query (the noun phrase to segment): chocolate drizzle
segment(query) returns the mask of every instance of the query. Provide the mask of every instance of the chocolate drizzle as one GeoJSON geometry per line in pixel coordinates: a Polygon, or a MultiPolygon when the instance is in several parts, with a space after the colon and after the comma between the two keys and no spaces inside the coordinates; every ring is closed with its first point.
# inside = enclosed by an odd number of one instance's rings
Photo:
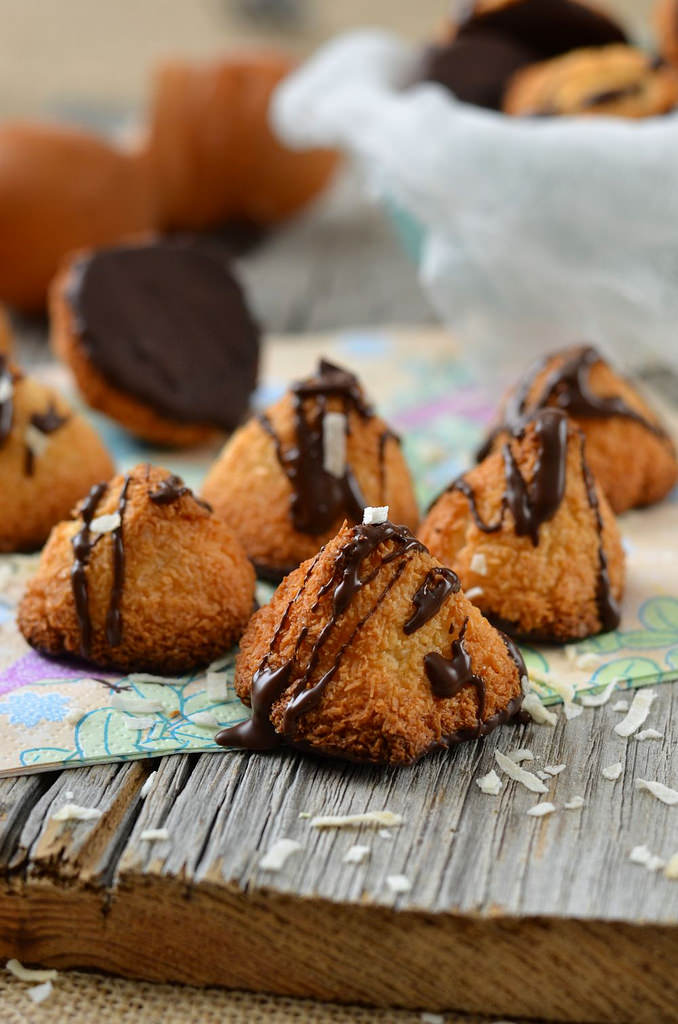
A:
{"type": "Polygon", "coordinates": [[[212,506],[204,500],[196,497],[191,489],[185,485],[181,478],[173,474],[167,477],[158,483],[157,487],[148,494],[150,501],[159,505],[166,505],[171,504],[177,501],[182,497],[187,495],[191,497],[202,507],[211,512],[213,511],[212,506]]]}
{"type": "Polygon", "coordinates": [[[14,378],[12,373],[7,364],[6,357],[0,352],[0,445],[2,445],[7,439],[11,430],[13,420],[14,378]]]}
{"type": "MultiPolygon", "coordinates": [[[[69,419],[69,415],[62,415],[58,413],[53,402],[50,403],[45,413],[34,413],[30,418],[30,423],[41,433],[47,435],[55,432],[63,426],[69,419]]],[[[32,450],[27,444],[25,447],[25,456],[24,471],[27,476],[33,475],[35,458],[32,450]]]]}
{"type": "MultiPolygon", "coordinates": [[[[424,668],[434,696],[441,698],[452,698],[468,685],[473,685],[476,689],[478,706],[477,713],[478,725],[482,723],[485,705],[485,685],[483,679],[473,672],[471,659],[465,644],[465,638],[468,621],[468,616],[464,621],[458,637],[452,641],[451,658],[446,658],[438,652],[432,652],[424,656],[424,668]]],[[[450,632],[455,627],[451,625],[450,632]]]]}
{"type": "Polygon", "coordinates": [[[660,425],[652,422],[632,407],[620,396],[601,396],[594,393],[589,386],[590,371],[595,364],[602,361],[599,353],[593,346],[582,346],[544,357],[535,363],[528,371],[520,385],[507,401],[503,419],[491,432],[477,453],[477,460],[482,461],[490,451],[497,437],[506,431],[518,437],[534,413],[548,406],[556,406],[574,418],[607,418],[615,416],[622,417],[638,423],[660,438],[667,438],[666,433],[660,425]],[[554,357],[563,359],[560,365],[548,374],[535,399],[528,399],[538,377],[544,372],[554,357]]]}
{"type": "Polygon", "coordinates": [[[581,465],[589,504],[594,514],[599,539],[598,552],[599,568],[596,587],[596,601],[601,628],[601,632],[608,632],[615,629],[619,626],[621,615],[619,605],[612,593],[607,561],[603,540],[603,522],[594,479],[585,457],[585,444],[582,438],[581,449],[581,465]]]}
{"type": "Polygon", "coordinates": [[[332,609],[329,617],[311,646],[303,671],[295,676],[294,665],[308,633],[308,626],[301,628],[292,657],[286,662],[274,668],[270,666],[269,659],[287,625],[292,608],[302,593],[321,555],[322,550],[311,564],[299,589],[288,605],[273,636],[269,653],[265,656],[253,677],[252,688],[253,717],[249,722],[221,731],[216,741],[225,746],[236,746],[262,750],[279,745],[282,740],[270,721],[273,704],[291,687],[290,699],[283,716],[282,736],[289,741],[293,741],[298,719],[319,705],[327,686],[338,670],[344,653],[354,642],[359,632],[374,614],[400,577],[414,553],[427,550],[406,528],[387,522],[381,524],[357,525],[352,529],[350,539],[337,553],[331,576],[321,588],[311,612],[316,612],[323,597],[331,593],[332,609]],[[358,593],[378,576],[385,567],[395,563],[394,570],[374,601],[354,627],[350,635],[337,651],[331,663],[317,682],[309,686],[310,680],[333,630],[358,593]],[[375,567],[362,573],[363,563],[385,543],[391,548],[382,555],[375,567]]]}
{"type": "Polygon", "coordinates": [[[412,597],[412,602],[416,610],[405,623],[403,629],[406,635],[411,635],[436,615],[446,600],[451,594],[458,593],[461,588],[460,580],[452,570],[441,567],[434,567],[428,571],[422,583],[412,597]]]}
{"type": "Polygon", "coordinates": [[[113,580],[106,622],[106,640],[111,647],[116,647],[122,642],[122,627],[121,604],[124,582],[125,558],[123,528],[124,515],[127,503],[127,496],[131,477],[127,474],[120,492],[117,509],[120,521],[112,534],[113,546],[113,580]]]}
{"type": "MultiPolygon", "coordinates": [[[[457,478],[448,488],[447,492],[458,490],[467,498],[472,516],[476,525],[484,533],[494,533],[502,528],[507,508],[512,513],[516,536],[529,536],[534,546],[539,544],[539,529],[543,523],[553,518],[563,500],[566,482],[568,423],[565,414],[559,410],[549,408],[539,410],[532,420],[539,449],[529,485],[523,476],[510,444],[506,442],[502,448],[505,477],[505,488],[498,517],[494,522],[489,523],[483,520],[479,513],[473,488],[464,477],[457,478]]],[[[520,439],[524,434],[525,425],[521,425],[520,439]]]]}
{"type": "Polygon", "coordinates": [[[107,490],[107,483],[100,483],[91,489],[79,512],[83,522],[82,526],[71,541],[74,554],[74,561],[71,571],[71,583],[80,634],[80,653],[84,658],[89,655],[91,643],[91,620],[89,610],[89,599],[86,569],[93,549],[101,535],[92,538],[90,527],[100,501],[107,490]]]}
{"type": "Polygon", "coordinates": [[[349,433],[349,413],[352,409],[363,419],[369,419],[374,413],[365,402],[358,381],[354,375],[322,359],[315,376],[293,385],[292,394],[294,409],[295,443],[292,448],[284,451],[280,440],[269,418],[264,414],[258,417],[260,423],[274,441],[278,459],[292,487],[291,516],[294,527],[299,532],[316,536],[329,530],[344,516],[352,522],[360,522],[366,502],[359,485],[348,464],[341,478],[329,473],[324,467],[324,420],[329,398],[339,398],[346,421],[346,432],[349,433]]]}

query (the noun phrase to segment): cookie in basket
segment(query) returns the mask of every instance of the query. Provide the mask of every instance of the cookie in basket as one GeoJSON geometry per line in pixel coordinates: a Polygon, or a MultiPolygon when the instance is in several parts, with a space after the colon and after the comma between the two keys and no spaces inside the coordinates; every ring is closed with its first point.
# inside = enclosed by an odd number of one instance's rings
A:
{"type": "Polygon", "coordinates": [[[53,526],[67,515],[75,504],[95,482],[113,473],[113,465],[107,451],[93,427],[81,416],[75,413],[59,394],[34,378],[25,375],[0,351],[0,552],[30,551],[36,549],[44,542],[53,526]]]}
{"type": "Polygon", "coordinates": [[[507,114],[524,116],[593,115],[633,118],[645,118],[664,114],[675,107],[678,102],[678,75],[670,66],[657,62],[640,50],[625,45],[581,50],[519,70],[508,83],[502,107],[507,114]]]}
{"type": "Polygon", "coordinates": [[[624,589],[624,556],[618,524],[586,461],[584,436],[560,409],[542,409],[475,467],[453,482],[432,506],[418,533],[433,555],[457,573],[468,595],[491,621],[514,636],[528,640],[562,643],[615,629],[619,623],[619,605],[624,589]]]}
{"type": "Polygon", "coordinates": [[[139,438],[158,444],[187,445],[203,441],[219,430],[230,431],[245,417],[257,376],[260,335],[241,288],[225,257],[207,246],[171,240],[131,243],[76,255],[61,272],[51,290],[51,342],[56,354],[68,364],[87,403],[110,416],[139,438]]]}
{"type": "Polygon", "coordinates": [[[515,716],[520,708],[525,667],[514,644],[494,628],[464,596],[456,575],[442,566],[406,528],[387,521],[387,509],[367,509],[364,523],[344,526],[325,548],[286,578],[268,605],[255,614],[242,640],[234,681],[239,697],[254,710],[250,721],[222,731],[216,738],[222,745],[264,750],[287,744],[314,752],[359,761],[407,764],[434,750],[483,735],[515,716]]]}
{"type": "Polygon", "coordinates": [[[585,434],[587,461],[614,511],[619,514],[630,508],[646,506],[663,499],[678,481],[678,464],[674,443],[659,418],[631,382],[613,370],[592,345],[580,345],[552,353],[536,362],[505,400],[499,422],[493,429],[479,453],[481,459],[492,449],[498,449],[512,433],[519,432],[527,419],[540,409],[551,405],[563,409],[585,434]]]}
{"type": "Polygon", "coordinates": [[[360,522],[366,505],[390,505],[393,520],[416,529],[418,513],[411,477],[398,438],[372,410],[355,375],[322,359],[314,375],[295,384],[280,400],[235,433],[208,474],[201,493],[235,530],[260,575],[279,580],[331,539],[344,521],[360,522]]]}
{"type": "Polygon", "coordinates": [[[254,600],[254,573],[244,551],[230,529],[176,477],[159,468],[139,464],[133,471],[94,486],[69,521],[61,522],[52,533],[18,610],[18,626],[29,643],[44,655],[77,655],[105,668],[175,674],[212,661],[238,641],[251,614],[254,600]]]}
{"type": "Polygon", "coordinates": [[[671,65],[678,65],[678,0],[657,0],[653,12],[653,19],[660,53],[671,65]]]}

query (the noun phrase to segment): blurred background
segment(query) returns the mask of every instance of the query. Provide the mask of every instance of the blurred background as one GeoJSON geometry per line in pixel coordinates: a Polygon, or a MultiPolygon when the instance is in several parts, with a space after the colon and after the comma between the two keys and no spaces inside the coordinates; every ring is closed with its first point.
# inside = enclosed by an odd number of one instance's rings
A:
{"type": "MultiPolygon", "coordinates": [[[[150,66],[155,58],[175,54],[205,58],[235,44],[280,43],[303,56],[340,30],[367,25],[385,26],[413,39],[429,40],[450,9],[450,0],[259,0],[115,0],[114,4],[93,0],[0,0],[0,116],[59,115],[87,121],[91,108],[115,118],[134,109],[145,94],[150,66]]],[[[619,11],[641,39],[647,35],[648,0],[614,0],[606,5],[619,11]]]]}

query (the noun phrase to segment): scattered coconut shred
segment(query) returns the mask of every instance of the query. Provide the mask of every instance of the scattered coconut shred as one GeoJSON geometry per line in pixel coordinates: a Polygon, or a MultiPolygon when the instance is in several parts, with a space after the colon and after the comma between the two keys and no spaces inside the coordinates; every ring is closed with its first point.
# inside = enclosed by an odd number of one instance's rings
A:
{"type": "Polygon", "coordinates": [[[579,795],[575,795],[570,801],[566,801],[563,805],[565,810],[576,810],[582,808],[585,804],[585,798],[579,795]]]}
{"type": "Polygon", "coordinates": [[[59,822],[79,821],[80,822],[98,819],[104,814],[101,809],[90,807],[86,807],[71,803],[66,803],[54,813],[51,816],[51,820],[59,822]]]}
{"type": "Polygon", "coordinates": [[[7,961],[6,966],[6,970],[19,980],[27,982],[46,982],[56,980],[58,972],[54,969],[36,969],[24,967],[17,959],[12,958],[7,961]]]}
{"type": "Polygon", "coordinates": [[[601,769],[601,773],[604,778],[610,781],[615,781],[619,779],[623,771],[623,766],[621,762],[617,762],[601,769]]]}
{"type": "Polygon", "coordinates": [[[488,774],[475,780],[482,793],[489,795],[495,796],[499,794],[503,785],[501,780],[493,768],[488,774]]]}
{"type": "Polygon", "coordinates": [[[614,727],[614,732],[621,737],[626,738],[630,736],[640,728],[644,723],[647,718],[652,704],[657,694],[652,690],[638,690],[635,694],[628,712],[623,720],[614,727]]]}
{"type": "Polygon", "coordinates": [[[655,798],[670,806],[678,804],[678,791],[667,786],[659,782],[653,780],[635,779],[635,788],[648,790],[655,798]]]}
{"type": "Polygon", "coordinates": [[[556,776],[560,774],[567,768],[567,764],[560,764],[556,765],[544,765],[544,772],[549,776],[556,776]]]}
{"type": "Polygon", "coordinates": [[[518,764],[524,761],[534,761],[534,755],[531,749],[525,748],[517,748],[516,750],[509,752],[507,756],[513,761],[518,764]]]}
{"type": "Polygon", "coordinates": [[[636,733],[634,737],[637,741],[644,741],[654,739],[660,740],[663,739],[663,734],[652,728],[647,728],[649,729],[642,730],[636,733]]]}
{"type": "Polygon", "coordinates": [[[642,865],[650,872],[655,872],[666,867],[666,862],[660,857],[652,854],[646,845],[641,845],[633,848],[629,855],[629,861],[642,865]]]}
{"type": "Polygon", "coordinates": [[[259,863],[259,869],[265,871],[276,872],[281,870],[289,857],[302,849],[302,844],[295,840],[287,838],[281,838],[273,843],[266,853],[261,859],[259,863]]]}
{"type": "Polygon", "coordinates": [[[546,708],[543,704],[538,694],[534,691],[530,691],[524,697],[522,702],[521,709],[527,712],[536,724],[545,724],[554,727],[557,721],[557,716],[546,708]]]}
{"type": "Polygon", "coordinates": [[[535,817],[542,817],[555,812],[556,808],[554,804],[550,802],[540,802],[527,810],[527,815],[535,817]]]}
{"type": "Polygon", "coordinates": [[[386,876],[386,883],[394,894],[402,894],[410,891],[412,886],[408,878],[402,874],[386,876]]]}
{"type": "Polygon", "coordinates": [[[667,879],[674,880],[678,880],[678,853],[674,853],[669,859],[664,870],[664,874],[667,879]]]}
{"type": "Polygon", "coordinates": [[[587,707],[598,707],[607,704],[610,698],[615,691],[619,680],[615,677],[605,688],[605,689],[597,694],[582,694],[579,699],[582,706],[587,707]]]}
{"type": "Polygon", "coordinates": [[[534,774],[522,768],[509,757],[495,749],[495,758],[500,768],[512,779],[519,782],[532,792],[539,793],[547,793],[547,786],[534,774]]]}
{"type": "Polygon", "coordinates": [[[358,827],[363,825],[374,826],[399,827],[403,822],[402,815],[385,810],[367,812],[349,815],[329,816],[315,816],[310,823],[310,827],[319,829],[353,827],[358,827]]]}
{"type": "Polygon", "coordinates": [[[145,781],[141,788],[140,793],[141,799],[144,799],[149,795],[155,784],[155,781],[158,774],[157,770],[154,770],[145,781]]]}
{"type": "Polygon", "coordinates": [[[359,864],[365,861],[370,854],[370,849],[368,846],[360,845],[353,845],[347,850],[342,859],[342,862],[348,864],[359,864]]]}
{"type": "Polygon", "coordinates": [[[165,841],[170,838],[170,834],[167,828],[161,827],[163,828],[154,828],[145,830],[141,832],[139,837],[140,841],[148,842],[165,841]]]}

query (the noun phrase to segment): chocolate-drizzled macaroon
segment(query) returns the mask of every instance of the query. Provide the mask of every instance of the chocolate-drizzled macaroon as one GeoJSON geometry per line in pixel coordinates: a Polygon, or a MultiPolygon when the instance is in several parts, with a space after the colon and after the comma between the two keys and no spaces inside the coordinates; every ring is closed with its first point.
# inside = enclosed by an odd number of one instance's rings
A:
{"type": "Polygon", "coordinates": [[[55,527],[19,608],[18,625],[29,643],[44,655],[76,655],[105,668],[175,674],[208,662],[230,648],[239,638],[252,612],[255,576],[244,552],[229,527],[176,476],[145,464],[128,473],[95,485],[71,518],[55,527]]]}
{"type": "Polygon", "coordinates": [[[619,604],[624,587],[624,557],[620,534],[614,515],[587,465],[584,436],[561,410],[548,408],[540,410],[504,439],[500,448],[458,479],[436,500],[422,524],[419,536],[433,554],[457,573],[468,595],[490,620],[517,638],[550,642],[566,642],[617,628],[620,618],[619,604]]]}
{"type": "Polygon", "coordinates": [[[626,42],[626,36],[621,27],[596,7],[573,0],[478,0],[465,7],[465,16],[452,24],[449,42],[429,48],[425,57],[421,77],[445,85],[462,101],[500,110],[504,91],[510,78],[521,68],[568,52],[576,48],[604,46],[626,42]]]}
{"type": "Polygon", "coordinates": [[[649,505],[662,499],[678,481],[678,463],[674,444],[658,416],[629,380],[614,371],[592,345],[577,345],[548,355],[536,361],[516,387],[505,399],[499,421],[492,430],[479,452],[479,459],[501,446],[510,434],[517,434],[538,410],[549,407],[562,409],[586,436],[586,458],[592,472],[615,512],[620,513],[630,508],[649,505]]]}
{"type": "Polygon", "coordinates": [[[257,377],[259,333],[240,286],[226,259],[207,246],[170,240],[116,246],[76,256],[58,277],[51,292],[52,344],[58,355],[68,363],[86,400],[146,441],[171,445],[191,444],[206,439],[216,430],[231,431],[244,418],[257,377]]]}
{"type": "Polygon", "coordinates": [[[525,667],[515,645],[490,625],[464,596],[457,576],[441,565],[407,529],[386,519],[387,510],[368,509],[365,524],[344,525],[328,545],[284,580],[270,604],[255,614],[242,640],[235,681],[237,693],[253,710],[251,720],[221,732],[217,738],[223,746],[265,751],[286,744],[346,759],[407,764],[434,750],[483,735],[515,716],[520,708],[525,667]]]}
{"type": "Polygon", "coordinates": [[[106,449],[92,426],[81,416],[75,413],[57,392],[31,377],[25,375],[0,351],[0,552],[35,550],[44,542],[53,526],[70,513],[74,505],[96,481],[113,473],[113,465],[106,449]]]}
{"type": "Polygon", "coordinates": [[[322,359],[314,375],[293,385],[287,395],[235,433],[209,473],[203,488],[204,496],[235,530],[260,574],[279,580],[333,536],[344,520],[360,523],[364,506],[390,506],[393,520],[416,529],[418,514],[411,478],[397,437],[372,410],[355,375],[322,359]]]}

